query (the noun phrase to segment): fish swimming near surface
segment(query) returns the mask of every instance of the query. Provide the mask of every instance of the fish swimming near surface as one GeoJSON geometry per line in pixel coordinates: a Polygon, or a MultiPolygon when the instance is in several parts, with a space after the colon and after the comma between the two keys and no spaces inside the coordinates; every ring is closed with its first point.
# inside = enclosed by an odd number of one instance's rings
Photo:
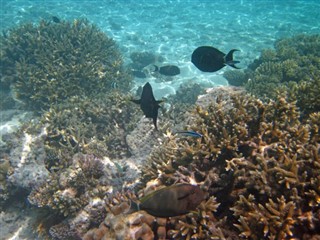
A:
{"type": "Polygon", "coordinates": [[[228,54],[226,54],[213,47],[209,46],[201,46],[194,50],[192,54],[191,62],[200,70],[204,72],[214,72],[219,70],[227,65],[237,69],[239,69],[235,64],[241,62],[237,61],[233,61],[233,54],[235,51],[239,51],[240,50],[234,49],[230,50],[228,54]]]}
{"type": "Polygon", "coordinates": [[[153,65],[154,67],[154,72],[157,72],[163,75],[168,76],[174,76],[180,74],[180,70],[179,67],[172,65],[167,65],[159,67],[157,65],[153,65]]]}
{"type": "Polygon", "coordinates": [[[193,131],[178,131],[174,133],[177,134],[184,136],[199,138],[202,138],[203,136],[203,135],[197,132],[193,131]]]}
{"type": "Polygon", "coordinates": [[[141,98],[140,100],[130,100],[133,102],[140,105],[140,107],[147,118],[152,118],[156,130],[158,130],[157,128],[157,124],[158,110],[160,107],[159,103],[163,102],[155,100],[153,93],[152,88],[149,82],[147,82],[144,86],[142,91],[141,98]]]}
{"type": "Polygon", "coordinates": [[[177,216],[185,214],[196,209],[199,204],[204,200],[205,196],[204,192],[200,188],[200,186],[184,183],[162,188],[151,193],[140,199],[140,203],[137,203],[131,200],[130,204],[130,208],[128,212],[132,212],[136,211],[143,210],[152,215],[156,217],[164,217],[164,218],[177,216]]]}

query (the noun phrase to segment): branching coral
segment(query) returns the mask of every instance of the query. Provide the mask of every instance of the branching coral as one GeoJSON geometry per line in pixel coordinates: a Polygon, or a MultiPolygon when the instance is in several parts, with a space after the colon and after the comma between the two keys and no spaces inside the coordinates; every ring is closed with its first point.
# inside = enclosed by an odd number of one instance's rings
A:
{"type": "Polygon", "coordinates": [[[132,109],[132,104],[128,101],[128,97],[119,92],[115,91],[108,94],[99,95],[94,98],[80,97],[73,97],[64,103],[52,107],[47,111],[45,111],[41,120],[41,125],[45,125],[47,133],[46,144],[46,149],[48,156],[46,160],[48,168],[65,164],[59,160],[67,158],[77,152],[88,153],[92,153],[98,156],[124,157],[129,154],[125,138],[127,132],[133,129],[135,123],[140,117],[138,113],[139,109],[135,108],[132,109]]]}
{"type": "Polygon", "coordinates": [[[290,38],[281,39],[275,42],[275,50],[268,49],[263,51],[259,59],[258,59],[245,70],[246,78],[248,81],[245,86],[249,92],[261,98],[266,99],[270,98],[276,100],[280,92],[286,91],[291,98],[292,101],[297,100],[297,104],[300,108],[303,114],[308,114],[312,112],[319,111],[320,107],[318,99],[320,87],[314,87],[319,85],[320,63],[320,57],[319,53],[320,45],[319,43],[320,35],[314,35],[310,36],[306,35],[300,35],[290,38]]]}
{"type": "Polygon", "coordinates": [[[158,179],[165,184],[171,184],[178,181],[195,181],[206,189],[209,194],[217,197],[217,202],[221,204],[214,216],[220,220],[227,216],[231,224],[227,226],[235,232],[240,231],[240,236],[256,239],[261,239],[267,237],[271,239],[282,239],[286,237],[293,237],[302,238],[307,234],[319,234],[318,230],[320,224],[318,216],[319,208],[320,185],[318,176],[320,147],[319,142],[319,113],[310,114],[310,119],[305,123],[299,122],[300,115],[295,102],[289,102],[281,96],[275,101],[264,103],[254,98],[241,94],[230,94],[229,97],[223,96],[209,96],[214,102],[207,106],[197,107],[189,128],[202,134],[202,139],[190,139],[182,138],[168,134],[165,143],[154,151],[150,157],[150,165],[143,168],[142,182],[158,179]],[[232,229],[235,225],[239,230],[232,229]]]}
{"type": "Polygon", "coordinates": [[[27,108],[35,110],[43,109],[47,109],[53,104],[63,102],[67,99],[73,96],[94,96],[98,94],[110,91],[112,83],[116,83],[121,89],[128,90],[130,86],[131,79],[128,74],[124,71],[122,59],[119,51],[114,41],[109,38],[94,25],[90,24],[85,18],[71,22],[62,21],[57,23],[42,21],[36,25],[31,23],[22,25],[8,31],[0,37],[1,55],[1,77],[2,85],[7,88],[11,86],[15,93],[17,98],[21,100],[25,103],[27,108]]]}

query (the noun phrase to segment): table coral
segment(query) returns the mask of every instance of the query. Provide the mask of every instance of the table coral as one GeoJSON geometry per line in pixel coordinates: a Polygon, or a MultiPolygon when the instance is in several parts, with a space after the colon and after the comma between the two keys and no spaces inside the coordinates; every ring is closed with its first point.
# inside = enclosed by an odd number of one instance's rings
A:
{"type": "Polygon", "coordinates": [[[7,88],[11,87],[14,91],[16,98],[24,102],[27,108],[32,110],[47,109],[53,104],[60,103],[73,96],[94,96],[100,93],[109,92],[115,82],[120,89],[126,90],[130,90],[131,78],[128,73],[124,70],[122,58],[115,42],[95,26],[85,19],[77,19],[73,21],[62,21],[59,23],[50,22],[42,20],[37,24],[27,23],[8,30],[0,36],[1,70],[1,86],[7,88]]]}

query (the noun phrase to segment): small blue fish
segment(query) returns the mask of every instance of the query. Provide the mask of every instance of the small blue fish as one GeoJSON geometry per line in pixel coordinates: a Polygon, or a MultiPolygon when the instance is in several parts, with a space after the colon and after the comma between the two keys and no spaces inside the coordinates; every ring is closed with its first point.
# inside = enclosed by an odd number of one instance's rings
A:
{"type": "Polygon", "coordinates": [[[193,137],[198,138],[202,138],[203,136],[203,135],[197,132],[193,131],[177,131],[176,134],[179,134],[183,136],[193,137]]]}

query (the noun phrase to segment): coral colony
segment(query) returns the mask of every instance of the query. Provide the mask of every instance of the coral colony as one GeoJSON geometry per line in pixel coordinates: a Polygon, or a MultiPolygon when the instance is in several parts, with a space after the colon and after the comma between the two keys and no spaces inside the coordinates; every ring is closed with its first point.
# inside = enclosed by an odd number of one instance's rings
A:
{"type": "MultiPolygon", "coordinates": [[[[1,36],[1,86],[14,91],[14,101],[19,101],[23,109],[40,110],[38,120],[27,124],[10,139],[4,139],[13,148],[21,149],[18,139],[28,139],[32,136],[40,136],[29,144],[23,163],[14,164],[13,150],[7,149],[0,164],[0,203],[2,209],[7,200],[14,197],[14,189],[10,187],[17,179],[21,166],[38,167],[45,174],[37,176],[36,183],[24,177],[29,203],[44,211],[47,217],[40,218],[32,228],[41,236],[52,239],[83,239],[87,240],[110,239],[254,239],[315,239],[320,237],[320,141],[319,132],[320,120],[319,103],[320,77],[320,35],[300,36],[276,41],[275,50],[266,50],[246,70],[224,74],[229,80],[242,88],[227,87],[208,90],[204,95],[195,96],[191,88],[197,89],[198,94],[204,93],[200,86],[192,85],[182,87],[177,96],[168,98],[172,106],[167,112],[161,115],[157,132],[150,121],[141,119],[141,110],[129,100],[136,98],[128,93],[133,80],[130,71],[125,70],[120,53],[114,41],[84,19],[69,22],[58,19],[49,22],[43,21],[36,25],[30,24],[21,25],[1,36]],[[139,151],[143,151],[143,159],[137,169],[121,160],[131,156],[134,144],[139,151]],[[143,138],[128,136],[135,128],[144,133],[143,138]],[[149,203],[156,195],[163,201],[159,206],[149,203]],[[136,178],[129,179],[129,173],[136,171],[140,173],[136,178]],[[186,208],[171,209],[182,201],[186,208]],[[43,149],[32,155],[31,148],[43,149]],[[201,197],[196,198],[194,191],[201,193],[201,197]],[[159,213],[160,206],[168,212],[159,213]],[[135,211],[130,211],[134,202],[136,206],[135,211]],[[185,137],[175,133],[189,133],[185,137]],[[39,156],[43,156],[44,161],[41,165],[39,156]],[[178,104],[188,104],[183,107],[177,108],[178,104]]],[[[132,58],[144,55],[148,63],[130,67],[134,74],[147,64],[154,62],[154,57],[148,53],[136,54],[132,58]]]]}

